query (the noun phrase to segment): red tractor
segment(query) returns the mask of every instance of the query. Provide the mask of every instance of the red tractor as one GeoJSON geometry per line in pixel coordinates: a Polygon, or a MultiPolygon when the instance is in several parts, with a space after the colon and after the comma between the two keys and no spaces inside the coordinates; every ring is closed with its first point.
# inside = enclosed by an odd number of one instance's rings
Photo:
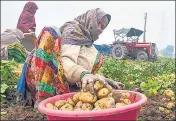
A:
{"type": "Polygon", "coordinates": [[[141,36],[143,32],[143,31],[133,28],[128,29],[124,28],[123,28],[119,30],[113,30],[114,32],[115,41],[113,42],[112,49],[112,56],[121,59],[128,59],[126,58],[136,59],[142,61],[151,61],[153,62],[157,60],[157,53],[156,55],[157,48],[155,43],[145,42],[138,42],[140,34],[141,36]]]}

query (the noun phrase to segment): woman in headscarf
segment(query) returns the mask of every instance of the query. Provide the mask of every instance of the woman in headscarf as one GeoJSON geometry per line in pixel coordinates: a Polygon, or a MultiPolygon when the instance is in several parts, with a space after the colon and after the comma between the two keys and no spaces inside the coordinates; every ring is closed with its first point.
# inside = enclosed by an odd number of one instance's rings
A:
{"type": "Polygon", "coordinates": [[[17,28],[19,29],[24,33],[30,33],[31,31],[35,32],[36,25],[35,18],[34,16],[38,8],[38,6],[33,2],[27,2],[25,5],[21,14],[18,21],[17,28]]]}
{"type": "MultiPolygon", "coordinates": [[[[33,44],[35,43],[37,38],[36,37],[35,33],[36,29],[35,14],[38,9],[38,6],[33,2],[27,2],[24,7],[22,12],[19,18],[17,25],[17,29],[21,30],[23,33],[27,42],[26,43],[26,44],[30,43],[28,44],[33,44]]],[[[32,49],[29,48],[29,52],[30,51],[34,48],[31,47],[32,49]]]]}
{"type": "MultiPolygon", "coordinates": [[[[17,89],[20,94],[18,101],[22,100],[23,98],[25,103],[28,99],[28,94],[30,94],[35,104],[34,106],[37,107],[38,103],[44,99],[55,95],[67,93],[72,91],[79,90],[81,86],[80,85],[81,83],[83,91],[84,89],[85,91],[88,83],[92,88],[94,83],[97,80],[101,80],[106,86],[110,85],[116,88],[123,84],[116,82],[110,80],[104,77],[97,74],[96,73],[101,66],[103,61],[97,56],[98,52],[93,45],[94,41],[96,41],[100,35],[107,26],[111,20],[111,16],[100,9],[96,8],[88,11],[84,14],[79,16],[72,21],[65,23],[60,29],[60,30],[55,27],[45,27],[42,31],[38,39],[35,50],[31,54],[26,61],[23,68],[23,71],[20,78],[17,89]]],[[[91,87],[92,92],[94,91],[91,87]]]]}

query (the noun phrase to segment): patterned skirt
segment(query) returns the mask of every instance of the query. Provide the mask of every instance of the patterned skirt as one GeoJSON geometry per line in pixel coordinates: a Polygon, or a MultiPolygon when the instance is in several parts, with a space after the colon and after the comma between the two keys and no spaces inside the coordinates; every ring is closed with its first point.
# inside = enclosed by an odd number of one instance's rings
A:
{"type": "Polygon", "coordinates": [[[34,49],[26,60],[23,72],[21,75],[18,85],[18,92],[24,94],[24,87],[30,93],[33,100],[34,101],[36,101],[36,99],[44,99],[48,97],[54,96],[56,94],[61,94],[65,93],[70,92],[69,86],[68,86],[67,82],[63,80],[63,69],[60,57],[60,53],[61,39],[59,31],[55,28],[49,27],[44,27],[41,33],[40,34],[36,44],[35,51],[34,49]]]}

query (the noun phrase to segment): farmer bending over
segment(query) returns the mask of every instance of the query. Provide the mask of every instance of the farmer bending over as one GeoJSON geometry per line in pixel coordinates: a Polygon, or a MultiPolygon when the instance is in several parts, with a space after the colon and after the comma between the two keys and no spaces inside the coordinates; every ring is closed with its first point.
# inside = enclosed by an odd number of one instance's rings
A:
{"type": "MultiPolygon", "coordinates": [[[[85,91],[88,83],[92,87],[95,81],[98,80],[102,81],[106,85],[110,85],[116,88],[124,85],[121,83],[112,81],[96,73],[102,64],[102,59],[97,56],[98,52],[92,44],[99,38],[99,36],[107,26],[111,20],[111,16],[100,9],[96,8],[88,11],[85,13],[79,16],[72,21],[67,22],[62,26],[58,29],[55,27],[45,27],[42,31],[38,38],[35,50],[31,54],[26,61],[23,67],[23,71],[20,78],[17,89],[20,94],[17,99],[24,104],[30,101],[36,102],[35,103],[34,107],[37,107],[39,102],[49,97],[62,94],[80,90],[80,84],[82,85],[82,89],[85,91]]],[[[95,90],[91,89],[92,93],[95,90]]]]}

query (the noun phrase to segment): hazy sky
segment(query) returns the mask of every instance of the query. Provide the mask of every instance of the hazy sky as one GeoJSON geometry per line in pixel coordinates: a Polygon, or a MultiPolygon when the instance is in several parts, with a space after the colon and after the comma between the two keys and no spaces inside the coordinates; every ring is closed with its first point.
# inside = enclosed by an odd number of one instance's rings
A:
{"type": "MultiPolygon", "coordinates": [[[[35,1],[39,8],[35,16],[36,20],[36,34],[38,35],[44,26],[56,26],[60,27],[62,25],[66,22],[74,19],[74,18],[90,9],[99,7],[100,8],[111,15],[112,18],[110,23],[100,37],[96,42],[96,44],[111,44],[114,40],[113,29],[120,29],[124,27],[128,28],[133,27],[143,30],[144,26],[144,13],[148,12],[147,19],[147,25],[146,40],[149,42],[156,42],[159,49],[166,47],[169,43],[175,46],[175,1],[117,1],[35,1]]],[[[11,29],[16,28],[17,22],[20,15],[24,6],[27,1],[1,1],[1,33],[7,29],[11,29]]],[[[143,39],[143,34],[140,38],[141,42],[143,39]]]]}

